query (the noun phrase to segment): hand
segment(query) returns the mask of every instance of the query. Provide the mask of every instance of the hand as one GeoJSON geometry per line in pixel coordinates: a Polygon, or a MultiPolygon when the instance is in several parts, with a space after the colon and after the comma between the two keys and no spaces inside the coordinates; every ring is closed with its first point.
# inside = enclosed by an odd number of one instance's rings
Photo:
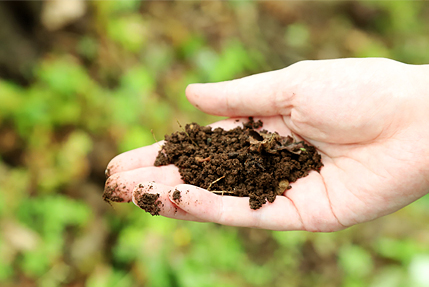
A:
{"type": "Polygon", "coordinates": [[[277,132],[282,135],[293,134],[316,146],[321,154],[324,165],[320,173],[313,171],[307,176],[291,184],[291,188],[272,203],[267,203],[259,210],[250,210],[247,198],[219,196],[200,188],[182,183],[176,166],[153,167],[153,162],[159,150],[158,144],[140,148],[120,155],[113,159],[108,166],[110,177],[106,184],[110,191],[128,201],[135,195],[142,192],[159,193],[162,203],[160,215],[178,219],[214,222],[227,225],[253,227],[276,230],[334,231],[374,219],[396,211],[429,192],[429,91],[427,80],[429,75],[427,66],[412,66],[386,59],[368,58],[312,61],[303,61],[281,70],[265,73],[227,82],[190,85],[185,92],[189,101],[198,108],[206,113],[234,118],[218,122],[213,125],[228,129],[241,124],[235,122],[235,118],[252,116],[263,121],[265,129],[277,132]],[[181,190],[181,201],[175,202],[170,191],[181,190]],[[141,188],[134,188],[141,182],[141,188]]]}

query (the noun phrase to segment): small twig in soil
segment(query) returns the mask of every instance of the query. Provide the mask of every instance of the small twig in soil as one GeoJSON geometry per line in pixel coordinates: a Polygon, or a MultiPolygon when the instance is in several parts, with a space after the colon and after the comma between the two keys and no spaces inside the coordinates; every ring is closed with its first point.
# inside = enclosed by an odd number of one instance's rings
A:
{"type": "Polygon", "coordinates": [[[157,140],[153,131],[153,129],[151,129],[151,132],[153,137],[155,141],[158,145],[160,148],[161,150],[162,148],[162,147],[157,140]]]}
{"type": "Polygon", "coordinates": [[[235,195],[235,192],[231,191],[227,191],[221,190],[223,191],[209,191],[211,192],[219,195],[223,195],[222,196],[226,194],[227,195],[235,195]]]}
{"type": "Polygon", "coordinates": [[[210,156],[205,158],[204,158],[197,156],[195,157],[195,161],[202,163],[203,162],[210,161],[210,156]]]}
{"type": "Polygon", "coordinates": [[[186,130],[184,127],[183,129],[183,127],[178,120],[176,120],[179,126],[184,132],[195,146],[198,147],[199,147],[197,143],[191,138],[189,134],[186,130]]]}
{"type": "Polygon", "coordinates": [[[209,187],[207,189],[208,191],[211,187],[211,186],[220,180],[226,177],[225,176],[224,174],[223,176],[217,179],[210,183],[209,187]]]}

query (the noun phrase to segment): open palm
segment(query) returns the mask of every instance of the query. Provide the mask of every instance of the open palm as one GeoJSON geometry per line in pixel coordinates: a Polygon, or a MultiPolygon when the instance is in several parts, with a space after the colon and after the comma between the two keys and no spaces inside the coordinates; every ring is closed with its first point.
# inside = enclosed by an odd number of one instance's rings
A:
{"type": "Polygon", "coordinates": [[[248,205],[248,199],[216,195],[197,187],[183,184],[175,166],[154,167],[153,163],[159,148],[157,144],[118,155],[108,166],[110,176],[106,184],[108,190],[126,201],[133,199],[146,192],[160,194],[160,199],[163,203],[160,214],[169,217],[188,220],[215,222],[228,225],[254,227],[277,230],[334,231],[359,223],[368,221],[393,212],[407,205],[428,192],[429,164],[429,126],[428,122],[429,94],[421,84],[425,82],[421,66],[412,66],[385,59],[349,59],[301,62],[284,69],[221,83],[190,85],[187,90],[188,100],[206,113],[232,117],[212,125],[229,129],[239,124],[234,119],[241,118],[245,122],[247,115],[263,120],[264,128],[285,135],[293,134],[315,145],[321,154],[324,166],[319,173],[313,171],[307,176],[291,184],[292,188],[272,203],[268,203],[258,210],[251,210],[248,205]],[[170,190],[181,190],[181,201],[174,201],[170,190]]]}

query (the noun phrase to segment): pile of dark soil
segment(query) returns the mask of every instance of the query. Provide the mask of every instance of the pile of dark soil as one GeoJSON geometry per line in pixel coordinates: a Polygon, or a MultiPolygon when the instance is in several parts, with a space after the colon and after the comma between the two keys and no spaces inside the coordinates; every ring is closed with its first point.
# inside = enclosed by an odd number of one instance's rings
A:
{"type": "Polygon", "coordinates": [[[267,201],[273,203],[277,195],[281,195],[290,188],[289,183],[307,175],[310,170],[320,171],[322,166],[321,157],[314,147],[304,142],[295,142],[291,136],[283,137],[276,133],[272,133],[265,130],[257,131],[264,124],[260,121],[254,122],[251,117],[248,122],[239,127],[227,131],[220,128],[203,127],[195,123],[185,125],[184,131],[178,132],[165,136],[166,141],[155,160],[155,166],[173,164],[177,166],[184,182],[201,187],[217,194],[248,197],[251,209],[258,209],[267,201]]]}

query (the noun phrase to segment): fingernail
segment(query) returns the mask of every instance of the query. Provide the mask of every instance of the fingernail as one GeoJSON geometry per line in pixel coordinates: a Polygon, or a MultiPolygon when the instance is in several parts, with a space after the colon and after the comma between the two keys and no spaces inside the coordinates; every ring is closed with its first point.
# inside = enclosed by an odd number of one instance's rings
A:
{"type": "Polygon", "coordinates": [[[105,174],[106,179],[108,179],[110,176],[111,174],[109,166],[107,169],[106,167],[105,174]]]}
{"type": "Polygon", "coordinates": [[[163,203],[159,200],[160,194],[158,193],[148,193],[148,190],[152,189],[153,186],[150,185],[140,184],[135,188],[133,195],[134,199],[133,202],[139,207],[153,216],[160,215],[161,210],[161,206],[163,206],[163,203]]]}

